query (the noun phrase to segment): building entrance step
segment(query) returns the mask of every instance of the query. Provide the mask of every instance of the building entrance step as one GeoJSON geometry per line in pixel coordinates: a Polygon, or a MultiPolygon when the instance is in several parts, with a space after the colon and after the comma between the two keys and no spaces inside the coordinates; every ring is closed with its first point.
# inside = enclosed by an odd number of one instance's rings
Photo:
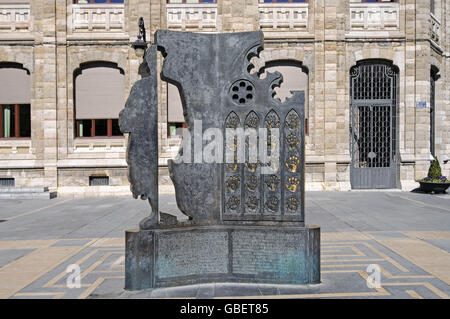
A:
{"type": "Polygon", "coordinates": [[[20,187],[4,187],[0,189],[0,199],[27,199],[44,198],[51,199],[57,197],[57,192],[50,192],[48,187],[31,187],[33,188],[27,187],[22,188],[20,187]]]}

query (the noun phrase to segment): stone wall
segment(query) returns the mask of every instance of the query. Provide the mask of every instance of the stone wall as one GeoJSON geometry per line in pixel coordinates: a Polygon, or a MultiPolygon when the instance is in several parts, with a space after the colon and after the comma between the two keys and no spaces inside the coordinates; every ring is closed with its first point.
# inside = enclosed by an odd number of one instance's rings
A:
{"type": "MultiPolygon", "coordinates": [[[[212,31],[229,32],[260,30],[260,22],[264,20],[265,50],[254,61],[256,71],[267,61],[292,60],[302,63],[309,71],[309,106],[307,112],[309,131],[306,141],[306,189],[345,190],[350,189],[350,87],[349,69],[359,61],[365,59],[383,59],[391,61],[399,68],[399,101],[398,146],[401,164],[400,175],[402,189],[410,189],[418,186],[414,181],[427,173],[430,157],[429,132],[429,108],[416,108],[416,102],[424,101],[430,104],[429,72],[432,65],[441,71],[436,87],[436,150],[445,174],[450,175],[450,165],[443,162],[450,157],[450,90],[449,86],[450,66],[450,27],[447,22],[450,17],[450,2],[438,1],[440,8],[432,20],[428,1],[404,0],[394,4],[387,12],[395,23],[385,26],[377,25],[358,27],[349,12],[356,9],[348,1],[328,0],[311,0],[305,5],[296,5],[296,21],[276,21],[271,25],[270,16],[263,16],[266,4],[259,0],[218,0],[215,27],[212,31]],[[440,21],[439,38],[433,37],[432,21],[440,21]]],[[[115,30],[75,30],[72,0],[31,0],[31,19],[29,29],[0,31],[0,62],[18,62],[30,71],[32,82],[31,119],[32,134],[30,140],[0,139],[0,175],[15,176],[17,185],[48,186],[52,191],[66,187],[66,193],[85,187],[88,174],[105,174],[110,176],[111,188],[126,189],[125,160],[126,138],[96,139],[74,139],[74,127],[73,72],[85,61],[107,61],[116,63],[125,73],[127,94],[139,76],[137,72],[140,61],[129,44],[136,39],[138,18],[143,15],[147,29],[147,40],[152,41],[156,29],[173,28],[167,21],[165,0],[125,0],[122,28],[115,30]]],[[[159,124],[160,154],[167,145],[167,109],[166,84],[161,81],[159,100],[159,124]]],[[[189,31],[212,32],[198,29],[194,26],[189,31]]]]}

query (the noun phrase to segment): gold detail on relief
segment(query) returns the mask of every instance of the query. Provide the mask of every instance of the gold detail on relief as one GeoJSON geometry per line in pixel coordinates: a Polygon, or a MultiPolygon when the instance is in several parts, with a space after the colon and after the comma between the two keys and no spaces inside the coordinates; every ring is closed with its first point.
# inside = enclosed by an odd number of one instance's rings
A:
{"type": "Polygon", "coordinates": [[[237,210],[240,204],[240,200],[236,197],[235,196],[231,196],[228,200],[226,204],[227,208],[231,210],[237,210]]]}
{"type": "Polygon", "coordinates": [[[296,177],[290,177],[289,176],[288,181],[285,185],[288,190],[293,193],[295,193],[296,192],[298,187],[300,183],[300,180],[296,177]]]}
{"type": "Polygon", "coordinates": [[[286,138],[286,142],[290,151],[292,151],[296,149],[300,143],[300,142],[298,138],[295,134],[289,134],[286,138]]]}
{"type": "Polygon", "coordinates": [[[252,113],[248,119],[246,120],[245,124],[245,128],[249,129],[250,128],[257,129],[259,125],[259,120],[256,114],[252,113]]]}
{"type": "Polygon", "coordinates": [[[249,198],[247,202],[246,203],[247,208],[252,211],[256,211],[259,205],[259,201],[257,197],[255,196],[249,196],[249,198]]]}
{"type": "Polygon", "coordinates": [[[274,196],[270,196],[266,202],[265,205],[267,209],[273,212],[278,212],[279,208],[279,200],[278,198],[274,196]]]}
{"type": "Polygon", "coordinates": [[[238,166],[237,164],[233,164],[227,163],[226,166],[230,169],[234,171],[236,171],[238,167],[238,166]]]}
{"type": "Polygon", "coordinates": [[[257,189],[258,185],[258,177],[255,175],[250,175],[249,177],[248,175],[247,181],[245,183],[249,191],[253,192],[257,189]]]}
{"type": "Polygon", "coordinates": [[[293,155],[289,157],[287,162],[285,164],[287,168],[288,168],[290,172],[295,173],[297,172],[298,164],[299,166],[300,161],[298,157],[294,155],[293,155]]]}
{"type": "Polygon", "coordinates": [[[291,197],[287,200],[286,207],[289,211],[293,212],[297,211],[298,207],[299,207],[300,203],[298,199],[294,197],[291,197]]]}
{"type": "Polygon", "coordinates": [[[231,163],[225,163],[225,164],[230,170],[235,171],[237,170],[238,166],[237,162],[238,162],[237,156],[234,156],[234,161],[231,163]]]}
{"type": "Polygon", "coordinates": [[[231,176],[226,182],[226,186],[232,190],[233,192],[237,190],[240,184],[240,180],[238,176],[231,176]]]}
{"type": "Polygon", "coordinates": [[[290,130],[296,130],[298,126],[299,118],[299,116],[297,114],[293,113],[291,114],[289,114],[286,121],[286,124],[290,130]]]}
{"type": "Polygon", "coordinates": [[[278,185],[280,181],[280,180],[277,175],[272,175],[270,176],[269,176],[268,180],[265,181],[265,183],[267,186],[271,191],[275,191],[276,190],[278,185]]]}
{"type": "Polygon", "coordinates": [[[256,170],[258,166],[259,162],[259,160],[257,163],[253,163],[245,162],[245,168],[246,166],[248,170],[252,173],[254,173],[256,170]]]}
{"type": "Polygon", "coordinates": [[[278,117],[275,113],[272,113],[267,116],[265,121],[266,125],[269,129],[278,128],[279,128],[280,124],[278,117]]]}
{"type": "Polygon", "coordinates": [[[227,121],[226,126],[226,128],[235,129],[239,126],[240,121],[238,116],[234,113],[233,113],[227,121]]]}

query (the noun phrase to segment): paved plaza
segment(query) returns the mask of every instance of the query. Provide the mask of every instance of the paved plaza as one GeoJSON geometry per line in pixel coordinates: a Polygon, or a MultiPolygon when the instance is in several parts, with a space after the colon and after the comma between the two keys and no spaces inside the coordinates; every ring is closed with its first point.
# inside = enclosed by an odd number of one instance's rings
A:
{"type": "MultiPolygon", "coordinates": [[[[150,298],[188,297],[207,298],[219,297],[284,298],[450,298],[450,195],[429,195],[417,193],[391,192],[354,191],[350,192],[306,192],[306,224],[321,226],[321,265],[322,283],[317,285],[297,286],[230,284],[209,284],[135,292],[124,291],[124,230],[137,228],[138,222],[150,212],[148,203],[128,197],[102,198],[58,198],[51,200],[0,200],[0,298],[150,298]],[[381,272],[381,286],[377,288],[368,288],[366,281],[368,274],[367,266],[377,264],[381,272]],[[80,288],[67,288],[67,280],[70,275],[66,270],[72,264],[79,265],[81,277],[80,288]]],[[[174,194],[160,195],[160,210],[177,214],[174,194]]]]}

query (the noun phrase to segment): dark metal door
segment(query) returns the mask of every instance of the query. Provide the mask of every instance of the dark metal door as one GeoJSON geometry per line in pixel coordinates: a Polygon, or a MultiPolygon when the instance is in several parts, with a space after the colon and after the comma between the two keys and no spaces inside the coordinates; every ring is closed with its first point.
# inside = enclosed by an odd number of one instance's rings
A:
{"type": "Polygon", "coordinates": [[[373,61],[368,61],[359,64],[351,69],[351,150],[352,160],[350,173],[351,177],[351,184],[353,189],[382,189],[398,187],[398,177],[399,173],[397,157],[396,119],[397,113],[397,73],[395,67],[388,63],[373,61]]]}

